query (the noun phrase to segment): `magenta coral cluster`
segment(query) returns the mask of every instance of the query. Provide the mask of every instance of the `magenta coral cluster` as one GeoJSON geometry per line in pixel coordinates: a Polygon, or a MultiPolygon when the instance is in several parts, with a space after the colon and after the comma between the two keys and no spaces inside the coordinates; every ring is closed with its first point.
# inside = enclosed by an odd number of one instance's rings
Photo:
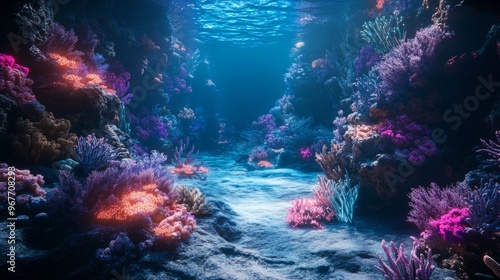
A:
{"type": "Polygon", "coordinates": [[[292,203],[293,207],[288,210],[288,215],[286,221],[294,228],[304,226],[311,226],[315,229],[323,229],[321,222],[326,221],[331,221],[334,217],[334,212],[330,209],[326,208],[319,203],[315,198],[302,198],[293,200],[292,203]]]}
{"type": "Polygon", "coordinates": [[[469,210],[466,206],[465,208],[453,208],[445,214],[436,220],[431,220],[429,223],[433,231],[438,232],[442,236],[443,240],[447,241],[462,240],[466,233],[466,220],[469,216],[469,210]]]}
{"type": "Polygon", "coordinates": [[[29,69],[16,63],[14,58],[12,56],[0,53],[0,92],[5,93],[12,97],[19,105],[23,105],[35,99],[35,97],[30,87],[33,83],[33,81],[27,77],[29,73],[29,69]]]}
{"type": "Polygon", "coordinates": [[[382,139],[387,143],[387,148],[391,147],[401,152],[404,150],[410,162],[414,165],[422,164],[426,159],[428,157],[435,155],[439,152],[437,146],[430,137],[431,131],[426,125],[422,125],[411,121],[407,115],[400,115],[394,120],[386,120],[380,124],[378,131],[382,139]]]}

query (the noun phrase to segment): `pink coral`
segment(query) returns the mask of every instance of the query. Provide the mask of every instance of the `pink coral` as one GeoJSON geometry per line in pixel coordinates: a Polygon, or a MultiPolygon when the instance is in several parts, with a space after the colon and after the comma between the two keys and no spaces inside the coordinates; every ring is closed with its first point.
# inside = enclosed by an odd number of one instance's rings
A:
{"type": "Polygon", "coordinates": [[[433,230],[438,232],[442,236],[445,241],[459,240],[463,239],[466,231],[466,227],[464,223],[465,219],[469,217],[469,210],[466,206],[465,208],[453,208],[447,213],[443,215],[437,220],[431,220],[429,223],[433,230]]]}
{"type": "Polygon", "coordinates": [[[29,170],[23,170],[10,167],[6,164],[0,162],[0,204],[5,204],[6,206],[9,194],[8,191],[9,182],[14,182],[15,190],[16,201],[19,206],[25,205],[29,203],[32,197],[45,197],[46,191],[41,188],[45,182],[42,175],[32,175],[29,170]]]}
{"type": "Polygon", "coordinates": [[[15,59],[11,56],[0,53],[0,92],[6,93],[12,97],[19,105],[23,105],[31,101],[36,99],[30,87],[33,83],[33,81],[27,77],[29,73],[29,69],[28,68],[15,63],[15,59]]]}
{"type": "Polygon", "coordinates": [[[295,199],[292,203],[293,207],[288,210],[288,215],[286,221],[294,228],[301,226],[307,226],[311,225],[315,229],[321,229],[324,227],[319,223],[322,221],[330,221],[333,219],[334,215],[333,211],[320,205],[320,203],[314,198],[301,198],[299,199],[295,199]]]}
{"type": "Polygon", "coordinates": [[[188,240],[191,232],[195,229],[196,225],[195,221],[194,216],[189,213],[184,206],[176,204],[172,205],[164,208],[166,218],[164,219],[152,229],[158,241],[164,244],[175,244],[180,242],[188,240]]]}

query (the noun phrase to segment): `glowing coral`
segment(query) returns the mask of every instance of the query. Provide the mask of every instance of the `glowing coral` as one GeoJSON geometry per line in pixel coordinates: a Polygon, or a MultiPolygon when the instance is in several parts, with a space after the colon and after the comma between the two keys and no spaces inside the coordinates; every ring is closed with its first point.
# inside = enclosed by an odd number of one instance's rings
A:
{"type": "Polygon", "coordinates": [[[23,105],[35,99],[35,97],[30,87],[33,83],[33,81],[27,77],[29,73],[29,69],[25,67],[15,63],[15,59],[11,56],[0,53],[0,93],[5,93],[12,97],[19,105],[23,105]]]}
{"type": "Polygon", "coordinates": [[[158,193],[153,192],[157,186],[151,183],[142,186],[142,190],[131,191],[122,195],[119,199],[117,203],[113,203],[102,205],[97,211],[96,218],[100,220],[114,220],[123,221],[139,214],[151,214],[165,203],[164,198],[158,193]]]}

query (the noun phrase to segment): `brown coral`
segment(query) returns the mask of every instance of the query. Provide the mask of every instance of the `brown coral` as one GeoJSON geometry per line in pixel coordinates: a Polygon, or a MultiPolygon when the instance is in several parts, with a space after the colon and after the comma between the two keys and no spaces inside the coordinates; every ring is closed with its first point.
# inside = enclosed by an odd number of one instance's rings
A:
{"type": "Polygon", "coordinates": [[[77,138],[75,134],[69,132],[71,125],[69,121],[64,119],[55,119],[52,113],[46,112],[40,122],[32,122],[26,119],[18,119],[16,125],[15,134],[10,134],[10,139],[12,150],[15,156],[20,157],[28,162],[36,164],[42,164],[49,163],[55,160],[65,158],[69,156],[75,143],[77,138]]]}
{"type": "Polygon", "coordinates": [[[184,205],[189,212],[196,216],[206,215],[211,213],[211,205],[205,202],[206,196],[202,194],[198,188],[194,188],[190,189],[185,186],[179,186],[176,190],[179,195],[179,199],[178,199],[177,203],[184,205]]]}
{"type": "Polygon", "coordinates": [[[344,172],[343,170],[347,167],[347,163],[339,154],[340,148],[341,150],[342,145],[338,143],[331,142],[331,147],[329,151],[327,151],[327,146],[323,145],[321,154],[316,153],[315,155],[316,161],[321,168],[328,179],[337,181],[344,177],[344,172]]]}

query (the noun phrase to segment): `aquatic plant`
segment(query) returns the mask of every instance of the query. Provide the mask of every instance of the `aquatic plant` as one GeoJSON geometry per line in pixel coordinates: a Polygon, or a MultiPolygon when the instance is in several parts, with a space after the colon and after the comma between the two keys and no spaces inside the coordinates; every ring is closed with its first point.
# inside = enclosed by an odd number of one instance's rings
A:
{"type": "Polygon", "coordinates": [[[412,237],[413,241],[413,246],[411,251],[409,257],[405,254],[403,244],[400,244],[398,249],[391,240],[389,248],[383,239],[381,243],[389,264],[385,263],[377,253],[377,258],[380,266],[375,265],[376,269],[381,272],[385,279],[390,280],[429,280],[435,268],[432,264],[432,251],[429,247],[426,257],[424,254],[417,255],[417,250],[419,246],[419,242],[416,238],[412,237]]]}
{"type": "Polygon", "coordinates": [[[314,198],[301,198],[295,200],[291,202],[293,207],[288,210],[288,215],[286,219],[287,222],[290,223],[293,228],[304,226],[311,226],[315,229],[323,229],[322,221],[331,221],[335,215],[332,210],[323,206],[314,198]]]}
{"type": "Polygon", "coordinates": [[[376,50],[382,55],[388,52],[400,44],[404,40],[406,36],[406,32],[402,16],[393,14],[388,17],[384,16],[378,17],[371,21],[366,22],[362,25],[361,36],[368,43],[376,50]]]}
{"type": "Polygon", "coordinates": [[[500,231],[500,184],[496,183],[491,179],[489,182],[481,183],[480,188],[471,192],[468,196],[468,201],[470,205],[470,209],[469,210],[470,216],[467,221],[473,229],[481,233],[484,233],[500,231]]]}
{"type": "Polygon", "coordinates": [[[438,232],[442,236],[443,240],[447,241],[462,240],[466,234],[466,230],[467,226],[465,222],[469,215],[469,210],[468,206],[463,208],[452,208],[450,211],[443,215],[438,219],[429,221],[429,226],[430,224],[432,230],[438,232]]]}
{"type": "Polygon", "coordinates": [[[318,185],[313,190],[315,199],[323,206],[334,210],[335,215],[339,221],[352,224],[355,205],[358,196],[359,184],[355,186],[352,186],[350,178],[347,173],[344,179],[336,180],[330,180],[323,176],[318,176],[318,185]]]}
{"type": "Polygon", "coordinates": [[[15,63],[15,60],[12,56],[0,53],[0,93],[9,95],[11,97],[16,101],[18,105],[23,105],[27,103],[36,99],[31,89],[31,85],[34,84],[32,80],[28,78],[29,70],[28,68],[15,63]]]}
{"type": "Polygon", "coordinates": [[[75,152],[75,159],[83,168],[84,175],[88,174],[94,170],[98,170],[108,163],[109,161],[117,158],[118,156],[117,152],[108,144],[106,139],[102,138],[99,139],[95,137],[95,133],[86,137],[79,137],[77,143],[73,148],[75,152]]]}
{"type": "Polygon", "coordinates": [[[496,143],[493,139],[492,141],[491,139],[487,141],[483,139],[480,139],[482,144],[484,148],[478,149],[477,152],[484,152],[488,154],[491,158],[487,160],[487,163],[491,163],[495,165],[500,165],[500,130],[495,132],[496,139],[496,143]]]}
{"type": "Polygon", "coordinates": [[[429,221],[438,219],[451,210],[451,209],[456,208],[461,209],[468,206],[465,196],[465,188],[459,184],[448,186],[444,188],[441,188],[436,184],[432,182],[429,188],[420,187],[412,189],[409,195],[410,200],[409,204],[411,208],[406,221],[413,223],[422,231],[429,229],[429,221]]]}

